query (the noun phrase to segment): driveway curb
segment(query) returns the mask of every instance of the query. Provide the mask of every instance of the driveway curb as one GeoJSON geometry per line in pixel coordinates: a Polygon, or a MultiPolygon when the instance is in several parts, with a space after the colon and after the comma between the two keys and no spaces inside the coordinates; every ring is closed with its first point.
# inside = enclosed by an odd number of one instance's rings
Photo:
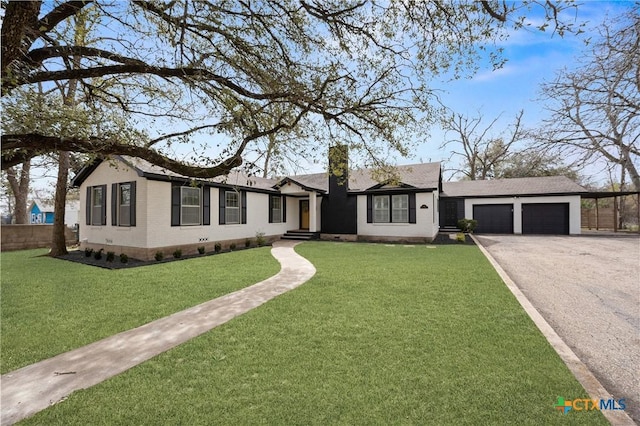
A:
{"type": "MultiPolygon", "coordinates": [[[[613,397],[604,387],[587,367],[578,357],[542,316],[506,272],[473,234],[470,234],[473,240],[526,312],[572,373],[588,393],[592,399],[609,399],[613,397]]],[[[603,410],[602,413],[609,422],[615,426],[637,425],[625,411],[603,410]]]]}

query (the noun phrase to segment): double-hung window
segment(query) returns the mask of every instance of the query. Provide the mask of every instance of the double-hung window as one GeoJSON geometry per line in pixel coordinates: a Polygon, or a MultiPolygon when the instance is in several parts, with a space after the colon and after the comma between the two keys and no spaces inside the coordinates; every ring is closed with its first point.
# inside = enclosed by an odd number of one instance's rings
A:
{"type": "Polygon", "coordinates": [[[131,209],[131,183],[124,183],[118,185],[118,226],[131,226],[131,219],[130,215],[131,209]]]}
{"type": "Polygon", "coordinates": [[[86,224],[89,225],[99,226],[106,225],[106,185],[95,186],[87,187],[86,198],[86,224]]]}
{"type": "Polygon", "coordinates": [[[270,216],[271,220],[270,223],[283,223],[283,214],[282,203],[283,201],[281,196],[270,196],[270,208],[271,212],[270,216]]]}
{"type": "Polygon", "coordinates": [[[135,180],[130,182],[116,183],[112,184],[111,199],[111,226],[130,227],[136,226],[136,184],[135,180]]]}
{"type": "Polygon", "coordinates": [[[410,217],[410,194],[396,194],[394,195],[373,195],[371,203],[372,212],[370,221],[374,223],[407,223],[411,222],[410,217]]]}
{"type": "Polygon", "coordinates": [[[180,223],[182,226],[195,225],[201,225],[202,223],[201,210],[202,212],[201,203],[201,188],[195,187],[181,187],[180,223]]]}
{"type": "Polygon", "coordinates": [[[409,203],[407,194],[401,194],[399,195],[391,195],[392,212],[392,216],[391,221],[395,223],[409,223],[409,203]]]}
{"type": "Polygon", "coordinates": [[[374,223],[389,223],[389,195],[379,195],[374,197],[374,223]]]}
{"type": "Polygon", "coordinates": [[[175,182],[171,187],[171,226],[185,226],[210,225],[210,186],[196,186],[175,182]]]}
{"type": "Polygon", "coordinates": [[[238,192],[234,191],[225,191],[225,224],[239,224],[241,219],[240,214],[240,197],[238,192]]]}
{"type": "Polygon", "coordinates": [[[97,187],[93,187],[92,192],[92,201],[91,199],[92,212],[91,225],[102,225],[104,219],[102,215],[105,198],[104,189],[101,185],[97,187]]]}

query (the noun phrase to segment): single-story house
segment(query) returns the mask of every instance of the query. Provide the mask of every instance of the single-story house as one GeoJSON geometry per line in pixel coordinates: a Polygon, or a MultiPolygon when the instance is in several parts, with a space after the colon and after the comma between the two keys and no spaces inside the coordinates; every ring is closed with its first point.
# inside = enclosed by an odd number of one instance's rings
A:
{"type": "MultiPolygon", "coordinates": [[[[38,199],[34,199],[31,203],[28,209],[29,215],[29,220],[30,224],[53,224],[55,215],[54,212],[54,204],[51,202],[38,199]]],[[[68,226],[73,226],[78,223],[78,214],[80,207],[80,201],[67,201],[65,208],[65,224],[68,226]]]]}
{"type": "Polygon", "coordinates": [[[541,233],[553,232],[575,234],[580,233],[580,194],[586,190],[565,177],[498,180],[494,181],[443,183],[440,163],[424,163],[396,167],[396,179],[381,182],[373,178],[370,170],[349,170],[346,149],[333,148],[341,160],[330,160],[329,173],[288,176],[280,179],[269,179],[250,176],[237,172],[211,179],[194,180],[163,169],[144,160],[122,156],[96,161],[82,169],[74,179],[74,185],[80,187],[80,247],[122,252],[139,259],[152,259],[158,250],[168,255],[178,248],[185,254],[194,253],[202,245],[209,252],[217,242],[228,248],[231,244],[243,245],[247,239],[255,240],[258,234],[270,242],[283,236],[301,236],[338,240],[431,242],[442,228],[454,228],[459,218],[478,218],[478,232],[541,233]],[[550,219],[539,219],[539,215],[550,219]]]}

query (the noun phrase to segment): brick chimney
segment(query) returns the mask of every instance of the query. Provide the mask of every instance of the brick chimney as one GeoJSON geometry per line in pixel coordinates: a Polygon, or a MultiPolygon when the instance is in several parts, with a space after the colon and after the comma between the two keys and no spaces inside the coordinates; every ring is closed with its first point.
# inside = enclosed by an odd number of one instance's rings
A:
{"type": "Polygon", "coordinates": [[[329,198],[334,199],[341,198],[346,199],[349,186],[349,181],[348,149],[346,145],[337,145],[329,148],[329,198]]]}

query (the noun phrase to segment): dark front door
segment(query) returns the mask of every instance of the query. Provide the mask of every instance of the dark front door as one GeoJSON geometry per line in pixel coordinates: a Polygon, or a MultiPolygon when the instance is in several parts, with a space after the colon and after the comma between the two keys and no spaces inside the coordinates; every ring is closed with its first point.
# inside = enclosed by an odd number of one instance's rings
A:
{"type": "Polygon", "coordinates": [[[299,208],[300,214],[300,228],[304,230],[308,230],[309,228],[309,200],[300,200],[299,208]]]}
{"type": "Polygon", "coordinates": [[[458,215],[458,204],[457,200],[444,200],[444,227],[457,227],[458,215]]]}

